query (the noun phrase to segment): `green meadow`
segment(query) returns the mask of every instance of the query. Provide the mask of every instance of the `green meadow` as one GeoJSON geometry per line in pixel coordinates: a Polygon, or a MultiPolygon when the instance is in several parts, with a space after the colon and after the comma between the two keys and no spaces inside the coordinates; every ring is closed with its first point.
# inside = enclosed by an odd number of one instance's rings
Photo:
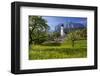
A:
{"type": "Polygon", "coordinates": [[[46,43],[42,45],[34,45],[34,44],[30,46],[29,51],[29,60],[33,60],[46,59],[55,59],[70,58],[86,58],[87,56],[87,44],[86,46],[87,42],[86,40],[81,40],[75,41],[75,43],[74,47],[72,47],[71,42],[70,40],[67,40],[62,43],[46,43]]]}

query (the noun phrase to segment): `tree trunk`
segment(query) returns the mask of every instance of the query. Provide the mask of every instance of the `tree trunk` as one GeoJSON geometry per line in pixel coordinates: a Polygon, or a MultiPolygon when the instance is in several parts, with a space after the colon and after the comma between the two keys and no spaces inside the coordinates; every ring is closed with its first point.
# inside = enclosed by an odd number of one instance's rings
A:
{"type": "Polygon", "coordinates": [[[72,40],[72,47],[74,47],[74,40],[72,40]]]}

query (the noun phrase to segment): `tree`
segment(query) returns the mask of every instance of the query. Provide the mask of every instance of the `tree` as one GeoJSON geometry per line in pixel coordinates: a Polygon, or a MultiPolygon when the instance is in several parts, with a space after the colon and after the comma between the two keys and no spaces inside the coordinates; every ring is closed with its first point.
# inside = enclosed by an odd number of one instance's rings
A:
{"type": "Polygon", "coordinates": [[[68,35],[68,39],[71,40],[72,44],[72,47],[74,47],[75,43],[76,40],[85,39],[87,38],[87,32],[86,28],[83,29],[79,30],[81,29],[77,30],[75,30],[69,33],[68,35]]]}
{"type": "Polygon", "coordinates": [[[47,24],[47,21],[45,20],[40,16],[29,16],[29,44],[35,43],[33,44],[39,44],[45,41],[46,41],[47,35],[47,31],[49,27],[47,24]]]}
{"type": "Polygon", "coordinates": [[[68,34],[68,39],[71,40],[72,44],[72,46],[73,48],[75,43],[76,37],[76,33],[74,32],[72,32],[68,34]]]}
{"type": "Polygon", "coordinates": [[[58,32],[53,32],[53,35],[52,35],[54,39],[54,41],[58,42],[59,36],[60,38],[60,33],[58,32]]]}
{"type": "Polygon", "coordinates": [[[82,38],[83,39],[87,39],[87,29],[85,27],[81,32],[80,34],[82,38]]]}

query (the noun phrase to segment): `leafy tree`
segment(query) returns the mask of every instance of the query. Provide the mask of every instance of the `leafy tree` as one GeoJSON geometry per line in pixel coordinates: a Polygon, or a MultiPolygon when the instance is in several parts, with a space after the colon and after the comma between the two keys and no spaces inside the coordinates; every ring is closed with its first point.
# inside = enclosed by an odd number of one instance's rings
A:
{"type": "Polygon", "coordinates": [[[47,21],[45,20],[40,16],[29,16],[29,44],[33,44],[31,43],[37,44],[44,43],[42,42],[46,41],[47,35],[47,31],[49,27],[47,24],[47,21]]]}
{"type": "Polygon", "coordinates": [[[85,27],[84,29],[78,30],[73,31],[68,34],[68,39],[71,40],[72,44],[72,47],[74,47],[75,43],[76,40],[85,39],[87,38],[87,31],[85,27]]]}
{"type": "Polygon", "coordinates": [[[54,39],[54,41],[56,41],[57,42],[60,36],[60,33],[58,32],[53,32],[53,35],[52,35],[54,39]]]}
{"type": "Polygon", "coordinates": [[[72,47],[74,47],[75,39],[76,41],[76,35],[75,37],[76,33],[74,32],[72,32],[68,34],[68,39],[71,40],[72,44],[72,47]]]}
{"type": "Polygon", "coordinates": [[[80,34],[82,38],[83,39],[87,39],[87,29],[85,27],[81,32],[80,34]]]}
{"type": "Polygon", "coordinates": [[[58,32],[54,32],[56,31],[49,33],[48,36],[48,41],[56,41],[57,42],[60,36],[60,33],[58,32]]]}

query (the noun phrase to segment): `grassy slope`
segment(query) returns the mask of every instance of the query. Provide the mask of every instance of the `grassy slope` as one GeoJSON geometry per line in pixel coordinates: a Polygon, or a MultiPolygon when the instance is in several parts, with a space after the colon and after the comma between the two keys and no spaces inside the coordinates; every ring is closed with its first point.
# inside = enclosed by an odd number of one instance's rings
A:
{"type": "Polygon", "coordinates": [[[65,41],[63,44],[56,46],[52,44],[52,46],[48,45],[49,46],[45,45],[32,45],[29,49],[29,58],[30,60],[45,59],[55,59],[60,58],[58,59],[65,58],[82,58],[87,57],[87,50],[86,46],[87,48],[86,43],[87,45],[86,40],[80,40],[75,42],[75,46],[73,47],[72,48],[71,41],[65,41]]]}

